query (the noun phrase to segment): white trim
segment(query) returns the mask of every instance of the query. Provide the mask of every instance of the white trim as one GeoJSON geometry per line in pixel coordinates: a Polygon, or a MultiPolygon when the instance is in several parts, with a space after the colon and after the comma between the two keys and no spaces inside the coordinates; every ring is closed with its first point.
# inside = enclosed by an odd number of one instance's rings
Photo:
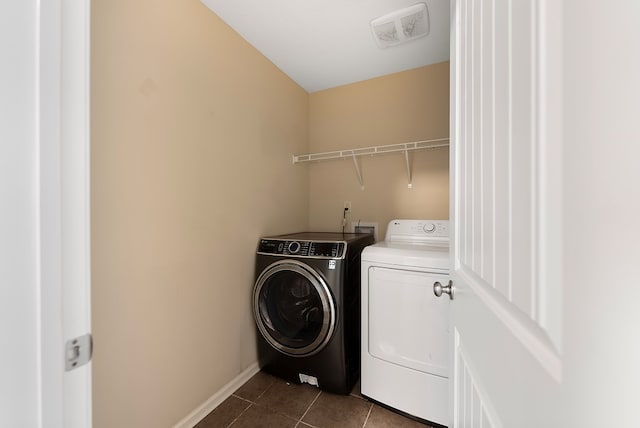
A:
{"type": "Polygon", "coordinates": [[[552,0],[539,1],[539,56],[538,73],[540,89],[538,94],[540,98],[538,115],[539,121],[539,143],[537,148],[539,159],[536,172],[538,180],[538,240],[538,303],[536,316],[540,324],[548,333],[554,345],[561,352],[563,348],[562,331],[563,280],[564,275],[563,256],[563,191],[564,187],[563,149],[563,92],[561,87],[562,65],[562,39],[563,35],[562,18],[563,8],[561,4],[552,0]]]}
{"type": "MultiPolygon", "coordinates": [[[[459,56],[461,51],[460,44],[460,11],[461,5],[459,0],[452,0],[450,4],[450,119],[449,127],[450,143],[449,163],[450,177],[454,177],[449,189],[449,215],[453,223],[450,228],[450,241],[452,245],[450,251],[450,272],[455,272],[458,266],[460,253],[459,226],[459,206],[454,197],[460,193],[460,182],[458,161],[459,139],[460,105],[457,98],[460,91],[460,83],[459,56]]],[[[449,351],[454,363],[450,365],[449,388],[449,421],[453,427],[459,426],[456,417],[455,407],[456,403],[456,387],[457,375],[455,361],[457,331],[454,331],[454,340],[449,346],[449,351]]],[[[451,312],[449,322],[452,322],[451,312]]]]}
{"type": "Polygon", "coordinates": [[[515,312],[514,306],[505,301],[506,305],[502,303],[504,296],[487,286],[482,286],[482,280],[462,265],[455,273],[477,296],[495,316],[499,319],[542,366],[558,384],[562,383],[562,358],[555,349],[553,344],[541,327],[528,317],[515,312]]]}
{"type": "MultiPolygon", "coordinates": [[[[61,241],[62,318],[64,341],[61,345],[74,338],[91,332],[91,267],[90,190],[90,0],[60,1],[60,16],[61,24],[58,31],[61,49],[60,56],[60,144],[61,226],[62,230],[61,241]]],[[[68,428],[84,428],[92,426],[92,363],[64,373],[63,410],[63,427],[68,428]]]]}
{"type": "Polygon", "coordinates": [[[60,260],[56,246],[59,245],[59,222],[60,190],[57,178],[59,177],[59,140],[58,136],[59,110],[55,103],[59,100],[58,85],[59,47],[56,37],[51,37],[59,23],[57,15],[53,13],[43,14],[43,9],[50,5],[54,11],[58,5],[51,2],[44,5],[36,4],[36,36],[35,56],[36,60],[35,103],[37,205],[36,209],[37,239],[37,295],[36,312],[38,319],[37,337],[38,351],[38,372],[39,388],[36,407],[39,427],[44,427],[44,421],[48,421],[50,427],[60,427],[62,422],[62,378],[60,368],[62,354],[57,352],[62,341],[62,329],[57,320],[60,314],[61,288],[59,277],[60,260]],[[51,53],[46,57],[45,52],[51,53]]]}
{"type": "Polygon", "coordinates": [[[260,371],[259,364],[255,362],[215,393],[208,399],[194,410],[182,420],[173,426],[173,428],[192,428],[225,400],[232,395],[235,391],[252,377],[260,371]]]}
{"type": "Polygon", "coordinates": [[[62,96],[60,84],[62,59],[60,33],[61,23],[60,0],[53,0],[38,4],[37,19],[37,107],[38,184],[39,244],[39,306],[41,374],[40,372],[41,388],[39,396],[40,422],[42,427],[53,428],[64,428],[64,402],[66,398],[64,391],[64,330],[62,322],[64,288],[62,278],[62,257],[61,250],[63,243],[62,217],[61,146],[61,112],[62,96]]]}

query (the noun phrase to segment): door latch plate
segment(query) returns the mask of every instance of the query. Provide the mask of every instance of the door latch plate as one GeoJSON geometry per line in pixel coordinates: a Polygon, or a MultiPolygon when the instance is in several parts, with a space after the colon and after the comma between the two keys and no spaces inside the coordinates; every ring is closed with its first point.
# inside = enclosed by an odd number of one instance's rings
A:
{"type": "Polygon", "coordinates": [[[92,338],[91,334],[86,334],[84,335],[67,341],[65,347],[65,367],[66,371],[70,371],[88,363],[91,359],[92,355],[92,338]]]}

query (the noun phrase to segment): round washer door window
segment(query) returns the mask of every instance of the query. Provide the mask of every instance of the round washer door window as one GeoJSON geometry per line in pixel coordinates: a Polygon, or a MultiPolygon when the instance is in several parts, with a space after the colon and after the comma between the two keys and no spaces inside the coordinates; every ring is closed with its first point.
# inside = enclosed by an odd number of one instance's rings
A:
{"type": "Polygon", "coordinates": [[[329,340],[335,328],[335,305],[329,289],[323,278],[311,268],[295,260],[282,260],[272,264],[263,271],[256,281],[253,297],[253,308],[255,320],[261,334],[274,348],[286,354],[294,356],[310,356],[322,350],[329,340]]]}

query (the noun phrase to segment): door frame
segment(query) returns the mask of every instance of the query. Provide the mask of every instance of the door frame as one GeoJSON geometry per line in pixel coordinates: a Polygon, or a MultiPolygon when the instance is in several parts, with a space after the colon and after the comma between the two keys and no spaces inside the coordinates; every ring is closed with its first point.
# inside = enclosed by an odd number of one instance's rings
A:
{"type": "Polygon", "coordinates": [[[90,171],[89,93],[90,75],[90,1],[52,0],[38,3],[36,22],[37,36],[37,98],[36,105],[38,121],[37,136],[38,164],[40,267],[39,285],[40,289],[41,397],[41,426],[60,428],[92,427],[92,405],[91,362],[71,371],[65,371],[65,344],[74,338],[91,332],[90,171]]]}

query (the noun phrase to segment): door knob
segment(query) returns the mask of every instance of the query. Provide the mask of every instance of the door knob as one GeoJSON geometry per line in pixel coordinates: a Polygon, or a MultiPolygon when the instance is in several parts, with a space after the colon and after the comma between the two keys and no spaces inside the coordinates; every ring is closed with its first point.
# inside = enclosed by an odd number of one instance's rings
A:
{"type": "Polygon", "coordinates": [[[453,300],[454,296],[454,291],[452,281],[450,280],[446,286],[443,286],[440,282],[436,281],[433,285],[433,289],[435,296],[440,297],[444,293],[449,295],[450,300],[453,300]]]}

